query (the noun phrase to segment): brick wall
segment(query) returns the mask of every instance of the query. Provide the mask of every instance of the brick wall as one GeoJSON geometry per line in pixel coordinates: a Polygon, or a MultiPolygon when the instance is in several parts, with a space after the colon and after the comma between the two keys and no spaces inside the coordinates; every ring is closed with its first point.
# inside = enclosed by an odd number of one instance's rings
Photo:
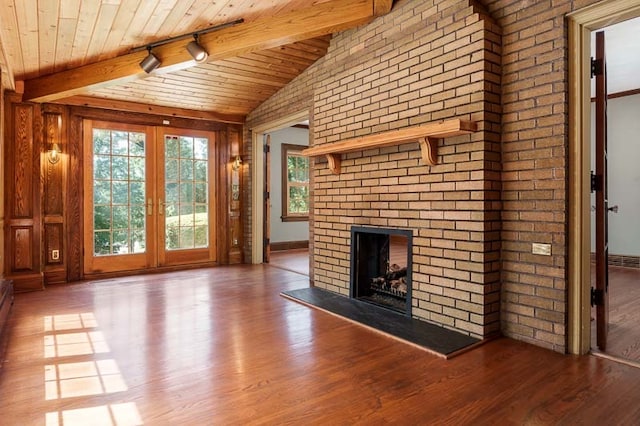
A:
{"type": "Polygon", "coordinates": [[[568,154],[567,149],[568,133],[567,76],[568,68],[566,14],[595,1],[499,1],[484,1],[487,8],[502,28],[503,33],[502,120],[502,196],[503,202],[502,225],[502,328],[505,335],[562,352],[566,350],[567,289],[567,268],[566,215],[568,154]],[[552,256],[545,256],[532,254],[532,242],[551,243],[552,256]]]}
{"type": "MultiPolygon", "coordinates": [[[[500,30],[482,10],[466,1],[398,1],[391,13],[364,27],[334,35],[328,54],[308,72],[312,79],[300,78],[289,86],[312,86],[313,140],[316,145],[452,118],[477,121],[480,130],[472,135],[449,138],[440,142],[440,163],[432,167],[423,165],[417,143],[353,153],[343,156],[341,175],[331,174],[324,160],[318,159],[314,167],[314,220],[313,229],[314,285],[344,294],[348,294],[349,274],[350,229],[352,225],[409,229],[414,233],[412,313],[415,317],[477,336],[487,336],[499,330],[500,226],[500,30]]],[[[287,104],[286,93],[279,93],[251,114],[249,126],[284,114],[281,106],[287,104]]]]}

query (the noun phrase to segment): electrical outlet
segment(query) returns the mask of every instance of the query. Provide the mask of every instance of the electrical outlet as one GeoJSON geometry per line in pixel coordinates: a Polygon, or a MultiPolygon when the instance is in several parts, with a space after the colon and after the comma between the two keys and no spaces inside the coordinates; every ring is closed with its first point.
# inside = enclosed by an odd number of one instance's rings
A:
{"type": "Polygon", "coordinates": [[[51,255],[52,260],[59,260],[59,250],[52,250],[51,255]]]}

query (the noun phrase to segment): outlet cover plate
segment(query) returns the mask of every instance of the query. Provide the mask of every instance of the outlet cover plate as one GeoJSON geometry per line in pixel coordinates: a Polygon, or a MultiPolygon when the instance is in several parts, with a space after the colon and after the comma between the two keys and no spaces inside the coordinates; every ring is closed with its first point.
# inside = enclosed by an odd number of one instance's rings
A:
{"type": "Polygon", "coordinates": [[[532,246],[532,253],[535,254],[549,256],[551,255],[551,244],[537,243],[533,243],[532,246]]]}

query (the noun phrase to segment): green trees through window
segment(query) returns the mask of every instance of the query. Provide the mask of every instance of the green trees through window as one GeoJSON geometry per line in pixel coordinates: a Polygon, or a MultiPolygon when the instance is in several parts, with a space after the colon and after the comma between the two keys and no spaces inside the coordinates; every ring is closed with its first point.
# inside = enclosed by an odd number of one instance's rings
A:
{"type": "Polygon", "coordinates": [[[209,233],[208,216],[208,140],[204,138],[177,136],[165,136],[165,248],[169,250],[200,248],[208,247],[209,243],[208,238],[209,233]]]}
{"type": "Polygon", "coordinates": [[[94,223],[94,255],[98,256],[137,253],[144,253],[146,248],[145,233],[145,198],[145,134],[141,133],[103,129],[93,129],[93,191],[94,223]]]}
{"type": "Polygon", "coordinates": [[[308,220],[309,208],[309,158],[300,153],[306,147],[296,145],[286,144],[282,144],[283,184],[283,197],[282,217],[283,221],[308,220]]]}

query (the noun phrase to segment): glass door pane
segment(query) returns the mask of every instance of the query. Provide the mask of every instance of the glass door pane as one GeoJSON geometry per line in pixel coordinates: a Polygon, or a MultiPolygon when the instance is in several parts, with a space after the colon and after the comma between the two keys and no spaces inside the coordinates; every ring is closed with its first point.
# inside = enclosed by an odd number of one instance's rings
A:
{"type": "Polygon", "coordinates": [[[144,253],[146,248],[145,192],[145,134],[140,132],[117,131],[106,129],[93,129],[93,208],[94,224],[93,228],[94,244],[94,256],[117,255],[136,253],[144,253]]]}
{"type": "Polygon", "coordinates": [[[187,136],[165,135],[165,142],[165,250],[173,250],[204,248],[209,248],[209,222],[208,218],[209,204],[208,140],[204,138],[187,136]]]}

